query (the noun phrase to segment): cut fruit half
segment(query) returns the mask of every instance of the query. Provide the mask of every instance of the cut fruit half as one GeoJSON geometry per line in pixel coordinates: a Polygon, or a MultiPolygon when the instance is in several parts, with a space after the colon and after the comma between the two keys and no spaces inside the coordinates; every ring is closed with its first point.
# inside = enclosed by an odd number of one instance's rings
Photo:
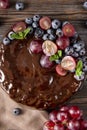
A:
{"type": "Polygon", "coordinates": [[[51,19],[49,17],[45,16],[46,17],[42,17],[39,22],[41,28],[45,30],[49,29],[51,26],[51,19]]]}
{"type": "Polygon", "coordinates": [[[66,56],[62,59],[61,64],[62,68],[66,70],[73,71],[75,69],[76,65],[76,63],[73,57],[69,56],[66,56]]]}
{"type": "Polygon", "coordinates": [[[56,66],[56,72],[61,76],[65,76],[67,73],[67,71],[62,68],[60,64],[56,66]]]}
{"type": "Polygon", "coordinates": [[[24,22],[19,22],[15,24],[14,24],[12,29],[13,29],[14,32],[20,32],[25,30],[26,28],[26,23],[24,22]]]}
{"type": "Polygon", "coordinates": [[[55,54],[56,53],[58,49],[56,44],[53,42],[49,40],[47,40],[43,42],[42,47],[43,51],[46,56],[50,56],[55,54]]]}
{"type": "Polygon", "coordinates": [[[68,37],[70,37],[74,36],[75,32],[75,29],[72,24],[68,23],[64,25],[62,29],[64,35],[68,37]]]}

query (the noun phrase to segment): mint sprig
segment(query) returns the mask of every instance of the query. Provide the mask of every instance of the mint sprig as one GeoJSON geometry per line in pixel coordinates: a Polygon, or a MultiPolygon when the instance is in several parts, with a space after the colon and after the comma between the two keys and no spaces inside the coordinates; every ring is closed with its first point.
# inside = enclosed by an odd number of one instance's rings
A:
{"type": "Polygon", "coordinates": [[[62,57],[62,50],[57,50],[59,51],[55,54],[51,56],[50,55],[50,59],[49,57],[50,61],[55,61],[62,57]]]}
{"type": "Polygon", "coordinates": [[[79,76],[82,74],[83,63],[80,59],[77,64],[75,73],[78,77],[79,76]]]}
{"type": "Polygon", "coordinates": [[[25,29],[24,31],[16,33],[13,33],[11,36],[11,38],[16,39],[21,39],[21,40],[26,38],[27,34],[30,32],[30,28],[25,29]]]}
{"type": "Polygon", "coordinates": [[[60,50],[58,50],[58,55],[60,59],[62,56],[62,51],[60,50]]]}
{"type": "Polygon", "coordinates": [[[25,29],[23,33],[24,33],[24,39],[26,37],[29,32],[30,32],[31,28],[26,28],[28,29],[25,29]]]}

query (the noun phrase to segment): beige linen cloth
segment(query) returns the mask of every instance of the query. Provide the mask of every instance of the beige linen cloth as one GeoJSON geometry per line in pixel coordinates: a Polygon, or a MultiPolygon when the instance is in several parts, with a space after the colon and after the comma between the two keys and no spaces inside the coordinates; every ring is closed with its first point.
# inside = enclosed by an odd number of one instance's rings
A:
{"type": "Polygon", "coordinates": [[[42,130],[43,123],[47,121],[48,117],[48,114],[44,111],[38,110],[34,108],[28,107],[21,104],[19,104],[15,102],[11,99],[9,97],[1,87],[0,85],[0,130],[42,130]],[[23,114],[22,114],[18,116],[13,115],[12,112],[14,108],[21,108],[23,110],[23,114]]]}

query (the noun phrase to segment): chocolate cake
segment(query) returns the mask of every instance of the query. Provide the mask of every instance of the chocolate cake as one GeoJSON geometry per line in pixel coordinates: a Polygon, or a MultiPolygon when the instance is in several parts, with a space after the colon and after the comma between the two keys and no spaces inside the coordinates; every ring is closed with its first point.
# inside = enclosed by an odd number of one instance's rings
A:
{"type": "Polygon", "coordinates": [[[83,71],[86,71],[85,65],[81,66],[87,59],[84,53],[84,52],[78,55],[76,55],[74,50],[74,52],[70,51],[70,47],[74,49],[78,49],[80,51],[76,50],[77,54],[82,50],[84,44],[79,38],[76,34],[73,26],[69,23],[61,22],[57,20],[54,22],[55,20],[48,18],[50,17],[45,16],[41,17],[37,15],[32,18],[28,18],[24,21],[16,23],[10,30],[3,39],[3,43],[1,44],[0,45],[0,81],[2,85],[2,88],[7,92],[10,97],[19,103],[38,108],[47,109],[55,108],[57,106],[63,103],[73,95],[73,93],[77,91],[80,86],[82,81],[80,81],[84,79],[83,71]],[[64,45],[62,47],[60,44],[59,39],[60,39],[63,38],[64,45]],[[50,35],[50,33],[53,29],[55,36],[50,35]],[[82,48],[75,48],[77,44],[81,46],[82,48]],[[66,27],[70,27],[67,34],[67,31],[63,28],[68,28],[66,27]],[[48,48],[46,47],[52,45],[52,48],[48,48]],[[61,33],[57,32],[60,28],[61,33]],[[66,39],[64,38],[68,38],[67,43],[66,45],[66,39]],[[49,34],[49,37],[46,37],[47,34],[49,34]],[[78,71],[78,70],[82,69],[82,71],[78,71]],[[55,49],[57,46],[57,50],[55,49]],[[58,53],[61,52],[63,53],[58,53]],[[84,59],[83,61],[81,60],[84,59]],[[72,62],[69,61],[71,60],[72,62]]]}

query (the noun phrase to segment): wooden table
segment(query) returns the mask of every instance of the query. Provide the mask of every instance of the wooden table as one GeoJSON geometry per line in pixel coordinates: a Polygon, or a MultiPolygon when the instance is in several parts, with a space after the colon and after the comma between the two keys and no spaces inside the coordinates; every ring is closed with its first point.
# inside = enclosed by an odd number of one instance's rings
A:
{"type": "MultiPolygon", "coordinates": [[[[5,10],[0,10],[0,22],[1,20],[0,29],[0,37],[2,40],[2,36],[7,32],[11,25],[15,23],[16,21],[25,19],[26,17],[33,16],[35,14],[47,15],[52,17],[53,18],[57,18],[61,20],[67,20],[71,22],[75,27],[80,36],[85,42],[87,45],[87,27],[85,26],[85,22],[87,19],[87,10],[84,9],[82,5],[84,1],[85,0],[24,0],[24,1],[26,5],[25,9],[22,11],[16,11],[15,8],[15,2],[18,0],[11,0],[10,8],[5,10]]],[[[83,86],[80,90],[80,91],[75,94],[68,102],[67,104],[73,105],[77,105],[84,111],[84,115],[87,120],[87,82],[85,81],[83,86]]]]}

